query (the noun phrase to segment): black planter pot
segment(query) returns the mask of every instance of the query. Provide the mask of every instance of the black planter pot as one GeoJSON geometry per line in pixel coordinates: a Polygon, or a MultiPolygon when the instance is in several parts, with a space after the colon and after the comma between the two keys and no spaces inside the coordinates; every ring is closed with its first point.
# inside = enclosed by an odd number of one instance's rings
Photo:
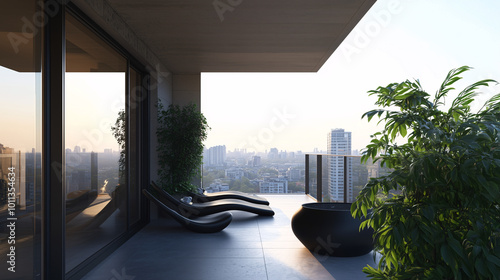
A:
{"type": "Polygon", "coordinates": [[[315,253],[340,257],[349,257],[360,256],[368,253],[373,250],[373,228],[365,229],[360,232],[359,228],[361,221],[352,217],[350,210],[351,203],[308,203],[302,205],[301,209],[295,213],[291,221],[292,229],[297,238],[303,243],[306,248],[315,253]]]}

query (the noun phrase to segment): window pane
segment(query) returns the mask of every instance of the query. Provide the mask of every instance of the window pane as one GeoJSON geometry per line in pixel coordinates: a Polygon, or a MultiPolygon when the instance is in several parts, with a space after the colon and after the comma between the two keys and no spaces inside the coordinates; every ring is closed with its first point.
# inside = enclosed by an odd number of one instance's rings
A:
{"type": "Polygon", "coordinates": [[[42,15],[34,0],[20,0],[18,1],[4,1],[0,3],[0,37],[0,73],[1,103],[0,116],[0,265],[2,279],[32,279],[40,275],[41,255],[40,251],[41,167],[41,81],[40,62],[42,29],[38,22],[44,18],[35,18],[35,15],[42,15]],[[28,24],[34,28],[26,28],[28,24]]]}
{"type": "Polygon", "coordinates": [[[66,161],[65,166],[66,210],[66,271],[70,270],[124,232],[127,227],[127,190],[125,152],[126,120],[125,109],[126,75],[127,63],[125,58],[73,17],[67,15],[66,24],[65,124],[66,161]]]}

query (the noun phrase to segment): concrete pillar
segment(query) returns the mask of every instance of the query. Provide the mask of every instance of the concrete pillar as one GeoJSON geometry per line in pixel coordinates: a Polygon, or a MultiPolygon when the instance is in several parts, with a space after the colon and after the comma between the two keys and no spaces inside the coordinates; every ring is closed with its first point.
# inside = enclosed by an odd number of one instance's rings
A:
{"type": "MultiPolygon", "coordinates": [[[[161,71],[159,72],[155,71],[150,73],[151,77],[150,86],[150,105],[149,103],[150,111],[150,145],[150,179],[157,182],[158,176],[158,155],[156,151],[158,144],[156,133],[158,125],[157,103],[161,102],[165,109],[172,103],[172,76],[169,72],[167,76],[161,71]]],[[[150,205],[150,218],[153,220],[158,218],[158,209],[152,202],[150,205]]]]}
{"type": "Polygon", "coordinates": [[[197,107],[200,111],[201,103],[201,74],[197,74],[181,75],[174,74],[172,81],[172,98],[173,104],[184,106],[192,103],[196,104],[197,107]]]}

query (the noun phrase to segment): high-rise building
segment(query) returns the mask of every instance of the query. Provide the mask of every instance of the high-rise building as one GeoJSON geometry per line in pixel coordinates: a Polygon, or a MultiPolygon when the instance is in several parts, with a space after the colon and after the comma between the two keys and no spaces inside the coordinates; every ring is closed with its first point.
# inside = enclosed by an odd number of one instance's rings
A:
{"type": "Polygon", "coordinates": [[[253,156],[252,166],[256,167],[261,165],[261,157],[259,156],[253,156]]]}
{"type": "MultiPolygon", "coordinates": [[[[328,156],[328,190],[332,201],[344,202],[344,157],[338,156],[328,156]]],[[[329,155],[351,155],[351,132],[347,132],[342,129],[332,129],[328,134],[328,145],[327,150],[329,155]]],[[[352,164],[352,159],[347,156],[347,170],[346,174],[347,186],[347,202],[352,202],[353,200],[352,164]]]]}
{"type": "Polygon", "coordinates": [[[279,157],[279,153],[277,148],[271,148],[268,154],[268,158],[271,159],[277,159],[279,157]]]}
{"type": "Polygon", "coordinates": [[[93,190],[98,191],[98,154],[94,152],[91,152],[91,158],[90,156],[91,166],[90,170],[91,178],[90,189],[93,190]]]}
{"type": "Polygon", "coordinates": [[[204,154],[203,163],[208,166],[223,166],[226,160],[226,146],[224,145],[220,146],[219,144],[219,146],[215,146],[210,148],[207,150],[205,150],[204,154]]]}

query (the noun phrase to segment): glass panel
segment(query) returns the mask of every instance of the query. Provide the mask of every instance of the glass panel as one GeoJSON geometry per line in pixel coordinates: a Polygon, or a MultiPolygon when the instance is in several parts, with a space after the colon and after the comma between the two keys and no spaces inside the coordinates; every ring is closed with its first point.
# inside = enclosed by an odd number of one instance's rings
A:
{"type": "Polygon", "coordinates": [[[43,15],[35,1],[31,0],[21,0],[17,1],[4,1],[0,3],[0,80],[1,98],[0,121],[0,270],[1,279],[32,279],[40,277],[41,261],[40,209],[41,197],[41,69],[40,64],[43,15]]]}
{"type": "Polygon", "coordinates": [[[344,202],[344,183],[347,178],[347,198],[346,202],[350,203],[353,202],[353,192],[352,169],[352,157],[332,156],[325,156],[325,158],[328,158],[328,168],[327,170],[328,174],[327,178],[328,182],[329,196],[329,200],[325,201],[340,202],[344,202]],[[345,163],[347,164],[347,168],[345,170],[345,163]],[[345,173],[343,172],[348,171],[345,173]]]}
{"type": "Polygon", "coordinates": [[[317,179],[317,158],[315,154],[309,156],[309,177],[310,195],[313,197],[317,199],[317,186],[318,188],[317,179]]]}
{"type": "Polygon", "coordinates": [[[141,198],[140,189],[139,173],[140,171],[140,122],[141,108],[140,104],[143,98],[143,92],[141,84],[142,77],[141,77],[140,73],[133,69],[130,69],[130,97],[129,101],[130,129],[129,139],[130,139],[129,149],[130,167],[130,185],[130,225],[132,225],[140,220],[140,196],[141,198]]]}
{"type": "Polygon", "coordinates": [[[127,227],[127,192],[125,150],[126,138],[125,93],[127,61],[105,42],[74,18],[67,14],[66,26],[65,120],[66,172],[65,180],[66,196],[66,271],[70,270],[124,232],[127,227]]]}

